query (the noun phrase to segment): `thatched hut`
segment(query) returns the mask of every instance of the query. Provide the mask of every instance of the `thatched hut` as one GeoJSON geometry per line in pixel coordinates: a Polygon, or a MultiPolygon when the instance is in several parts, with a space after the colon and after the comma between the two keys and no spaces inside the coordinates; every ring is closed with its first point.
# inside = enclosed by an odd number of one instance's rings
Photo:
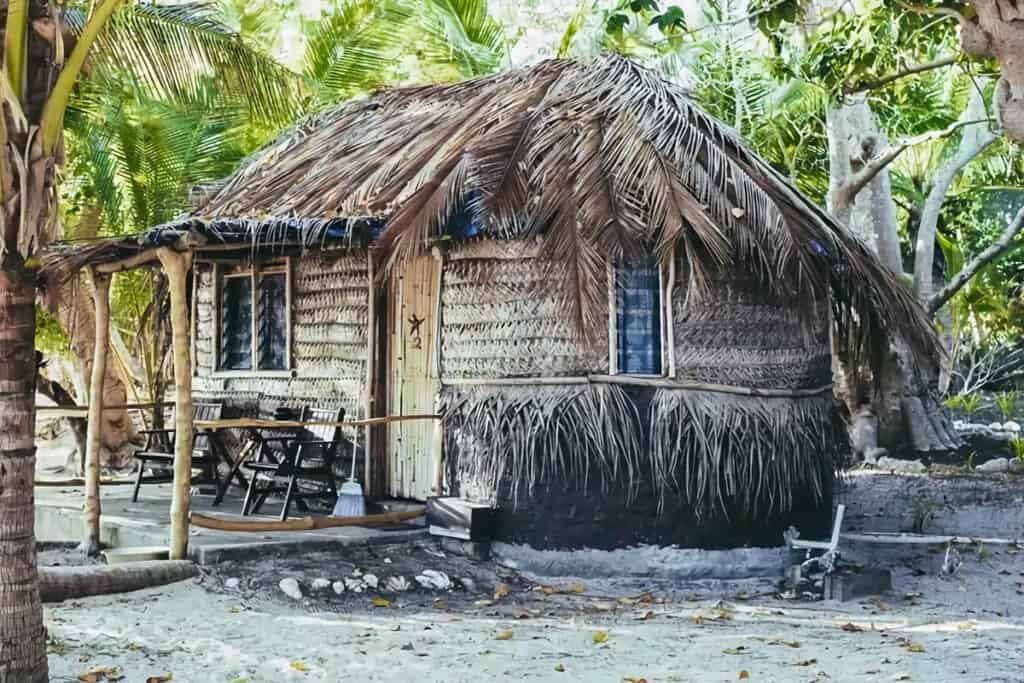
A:
{"type": "Polygon", "coordinates": [[[608,57],[588,65],[560,60],[454,85],[388,90],[314,117],[251,158],[237,174],[203,198],[191,216],[141,238],[62,253],[63,265],[130,259],[158,246],[194,253],[193,342],[195,395],[232,401],[253,411],[279,404],[339,402],[351,416],[440,412],[442,429],[412,422],[392,425],[373,436],[371,493],[421,499],[443,492],[497,505],[500,536],[544,546],[616,546],[645,541],[700,546],[779,542],[784,527],[827,528],[836,460],[847,450],[847,435],[833,396],[833,357],[869,368],[894,334],[923,358],[936,349],[929,319],[910,293],[866,247],[748,149],[736,133],[698,108],[680,89],[625,58],[608,57]]]}

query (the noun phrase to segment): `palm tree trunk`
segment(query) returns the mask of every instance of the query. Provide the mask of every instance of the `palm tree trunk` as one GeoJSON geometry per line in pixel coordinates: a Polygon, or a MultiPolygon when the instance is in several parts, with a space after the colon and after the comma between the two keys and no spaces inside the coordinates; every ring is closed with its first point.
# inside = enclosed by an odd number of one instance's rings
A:
{"type": "Polygon", "coordinates": [[[31,683],[48,681],[45,635],[38,586],[34,524],[33,484],[35,465],[34,427],[35,419],[35,281],[34,274],[17,263],[10,269],[7,263],[0,273],[0,569],[0,680],[31,683]]]}

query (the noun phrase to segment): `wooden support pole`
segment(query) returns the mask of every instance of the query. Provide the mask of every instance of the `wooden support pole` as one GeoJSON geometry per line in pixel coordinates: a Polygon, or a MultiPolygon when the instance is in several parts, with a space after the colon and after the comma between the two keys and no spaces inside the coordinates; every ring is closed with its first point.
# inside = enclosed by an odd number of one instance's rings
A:
{"type": "Polygon", "coordinates": [[[83,536],[81,548],[87,556],[97,556],[100,550],[100,522],[101,512],[99,471],[103,412],[103,397],[109,348],[110,326],[110,276],[90,268],[89,272],[93,293],[95,312],[95,340],[93,362],[90,379],[85,462],[85,493],[83,509],[83,536]]]}
{"type": "Polygon", "coordinates": [[[188,542],[192,456],[194,433],[191,383],[192,379],[189,334],[189,309],[187,299],[187,274],[191,265],[191,253],[183,254],[168,248],[158,249],[159,259],[168,277],[170,294],[172,337],[175,383],[175,442],[174,469],[171,510],[171,537],[169,555],[170,559],[186,559],[188,542]]]}

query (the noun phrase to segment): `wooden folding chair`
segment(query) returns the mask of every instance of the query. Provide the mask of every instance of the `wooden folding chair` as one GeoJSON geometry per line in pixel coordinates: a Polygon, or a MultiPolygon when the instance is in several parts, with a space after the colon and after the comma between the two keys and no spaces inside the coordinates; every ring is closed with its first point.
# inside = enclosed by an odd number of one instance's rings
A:
{"type": "MultiPolygon", "coordinates": [[[[247,462],[242,466],[250,471],[249,485],[242,507],[242,515],[257,513],[271,493],[285,493],[280,520],[286,520],[293,501],[302,512],[308,512],[305,498],[328,498],[332,501],[337,498],[334,465],[343,442],[340,428],[332,425],[314,425],[293,436],[264,436],[265,445],[254,462],[247,462]],[[281,457],[277,459],[265,444],[276,442],[281,444],[281,457]],[[299,488],[299,481],[318,484],[317,490],[310,492],[299,488]]],[[[335,410],[305,408],[300,421],[332,423],[344,421],[344,409],[335,410]]]]}
{"type": "MultiPolygon", "coordinates": [[[[151,429],[140,432],[147,435],[147,442],[144,448],[134,453],[134,458],[140,461],[132,498],[133,502],[137,501],[141,485],[145,483],[165,483],[173,481],[175,429],[151,429]],[[151,475],[145,477],[144,473],[147,467],[152,471],[151,475]]],[[[193,446],[192,466],[202,470],[202,475],[195,483],[214,483],[219,487],[220,483],[216,459],[211,451],[207,435],[197,434],[193,446]]],[[[224,406],[220,403],[193,403],[193,420],[220,420],[224,406]]]]}

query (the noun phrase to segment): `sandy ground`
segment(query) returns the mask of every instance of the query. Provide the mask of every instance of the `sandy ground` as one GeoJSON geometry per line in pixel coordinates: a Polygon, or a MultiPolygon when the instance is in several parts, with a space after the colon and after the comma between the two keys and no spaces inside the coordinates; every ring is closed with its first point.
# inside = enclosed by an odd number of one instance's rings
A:
{"type": "Polygon", "coordinates": [[[641,596],[595,595],[592,586],[554,586],[567,592],[547,594],[525,580],[511,583],[509,595],[461,600],[454,592],[390,594],[387,606],[374,606],[372,593],[349,596],[343,607],[312,595],[303,603],[289,601],[273,586],[253,591],[224,589],[220,573],[170,587],[113,597],[92,598],[47,608],[52,681],[72,681],[96,667],[112,667],[129,682],[172,673],[174,681],[249,683],[277,681],[497,681],[501,680],[648,681],[1024,681],[1024,563],[1015,552],[966,554],[959,576],[916,575],[914,560],[895,573],[896,590],[880,599],[841,604],[797,602],[732,593],[695,600],[641,596]]]}

